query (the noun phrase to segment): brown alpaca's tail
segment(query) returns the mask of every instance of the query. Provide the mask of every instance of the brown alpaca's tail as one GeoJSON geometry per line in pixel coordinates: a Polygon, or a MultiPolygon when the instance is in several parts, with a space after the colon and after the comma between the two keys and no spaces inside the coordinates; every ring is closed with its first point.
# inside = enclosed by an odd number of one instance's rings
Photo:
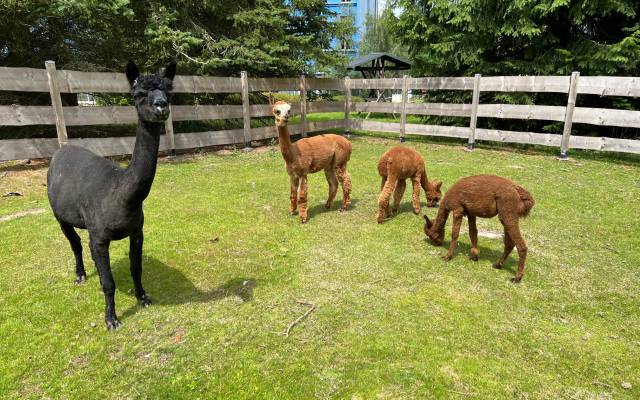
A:
{"type": "Polygon", "coordinates": [[[521,202],[519,208],[519,215],[522,217],[526,217],[535,204],[535,202],[531,194],[525,189],[520,186],[516,185],[515,188],[519,195],[521,202]]]}

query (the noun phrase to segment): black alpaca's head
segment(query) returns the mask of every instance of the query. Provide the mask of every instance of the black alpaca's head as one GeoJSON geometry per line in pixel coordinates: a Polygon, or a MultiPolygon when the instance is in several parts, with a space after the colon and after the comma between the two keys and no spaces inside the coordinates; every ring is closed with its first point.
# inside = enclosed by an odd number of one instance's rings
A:
{"type": "Polygon", "coordinates": [[[133,61],[129,61],[126,68],[126,75],[131,87],[131,93],[134,98],[135,104],[139,117],[146,122],[164,122],[169,116],[169,107],[171,100],[172,83],[176,72],[176,62],[169,62],[163,74],[141,75],[136,65],[133,61]]]}

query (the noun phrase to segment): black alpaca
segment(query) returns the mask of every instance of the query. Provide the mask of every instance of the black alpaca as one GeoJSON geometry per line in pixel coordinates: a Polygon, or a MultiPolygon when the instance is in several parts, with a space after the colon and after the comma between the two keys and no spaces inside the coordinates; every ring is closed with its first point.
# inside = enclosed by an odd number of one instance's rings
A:
{"type": "Polygon", "coordinates": [[[81,147],[71,146],[62,147],[53,156],[47,177],[48,195],[53,212],[70,244],[75,256],[77,284],[81,284],[87,279],[83,263],[81,239],[73,228],[88,229],[91,254],[97,268],[106,303],[105,320],[108,329],[116,329],[120,324],[116,314],[114,297],[115,285],[110,266],[109,247],[111,241],[130,237],[130,269],[138,301],[145,307],[151,303],[141,284],[144,215],[142,205],[150,190],[155,175],[160,136],[165,133],[164,122],[169,116],[170,94],[177,64],[170,63],[163,74],[140,76],[137,66],[130,60],[126,68],[126,75],[130,84],[138,116],[135,145],[131,161],[125,170],[113,163],[81,147]]]}

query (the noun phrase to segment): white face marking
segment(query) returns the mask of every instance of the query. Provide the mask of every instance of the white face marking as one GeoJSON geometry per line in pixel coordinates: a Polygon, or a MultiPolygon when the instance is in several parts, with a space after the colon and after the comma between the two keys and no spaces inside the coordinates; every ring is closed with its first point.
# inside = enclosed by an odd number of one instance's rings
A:
{"type": "Polygon", "coordinates": [[[280,111],[279,115],[287,115],[289,112],[291,108],[291,105],[284,103],[286,104],[279,104],[275,106],[275,110],[280,111]]]}

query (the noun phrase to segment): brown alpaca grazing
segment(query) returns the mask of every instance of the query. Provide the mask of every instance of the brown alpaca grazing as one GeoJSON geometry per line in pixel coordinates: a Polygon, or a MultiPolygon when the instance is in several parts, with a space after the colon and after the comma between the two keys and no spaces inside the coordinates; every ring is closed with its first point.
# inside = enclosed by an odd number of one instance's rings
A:
{"type": "Polygon", "coordinates": [[[406,188],[406,179],[410,178],[413,185],[413,192],[412,201],[415,214],[419,214],[421,209],[420,202],[420,187],[424,189],[427,200],[427,206],[436,207],[441,197],[441,182],[429,182],[426,173],[424,160],[416,150],[405,146],[397,146],[390,149],[382,155],[378,163],[378,173],[382,177],[381,190],[378,201],[377,222],[382,223],[385,218],[396,214],[406,188]],[[392,191],[394,195],[394,203],[392,208],[389,207],[389,201],[392,191]]]}
{"type": "Polygon", "coordinates": [[[470,259],[478,261],[479,251],[477,244],[477,236],[476,217],[491,218],[497,215],[504,228],[504,252],[497,262],[492,266],[498,269],[502,268],[506,259],[515,245],[519,255],[518,269],[512,281],[516,283],[521,281],[524,271],[525,262],[527,254],[527,245],[520,232],[518,222],[520,218],[527,216],[535,203],[533,198],[528,191],[505,178],[493,175],[479,175],[459,179],[446,193],[440,205],[436,218],[433,222],[425,215],[424,231],[434,245],[442,245],[445,224],[450,212],[453,212],[452,239],[447,253],[443,259],[450,260],[455,249],[463,216],[468,216],[469,230],[471,244],[470,259]]]}
{"type": "Polygon", "coordinates": [[[329,184],[329,193],[325,208],[330,210],[337,192],[338,182],[342,186],[343,196],[341,211],[347,210],[351,202],[350,193],[352,188],[350,175],[347,171],[347,163],[350,158],[352,147],[350,142],[342,136],[331,134],[327,134],[301,139],[292,144],[288,129],[291,106],[287,102],[279,101],[274,104],[272,112],[274,116],[278,133],[280,149],[286,164],[286,170],[290,177],[290,214],[294,216],[299,205],[300,223],[307,223],[307,175],[324,169],[326,178],[329,184]]]}

